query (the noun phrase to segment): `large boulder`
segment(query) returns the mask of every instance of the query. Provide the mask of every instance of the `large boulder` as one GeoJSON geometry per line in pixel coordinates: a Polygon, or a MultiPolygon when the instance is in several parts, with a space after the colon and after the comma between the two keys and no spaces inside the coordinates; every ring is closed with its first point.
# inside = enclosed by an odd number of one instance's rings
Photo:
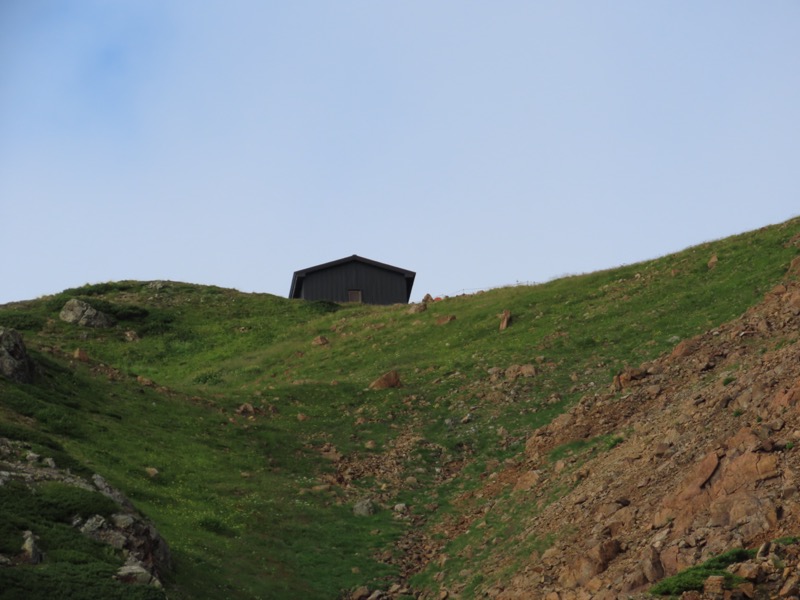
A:
{"type": "Polygon", "coordinates": [[[113,317],[97,310],[84,301],[74,298],[66,302],[59,315],[60,319],[66,322],[88,327],[103,328],[113,327],[114,323],[113,317]]]}
{"type": "Polygon", "coordinates": [[[32,382],[34,373],[34,364],[27,352],[21,334],[15,330],[0,327],[0,375],[4,376],[14,381],[21,383],[28,383],[32,382]]]}

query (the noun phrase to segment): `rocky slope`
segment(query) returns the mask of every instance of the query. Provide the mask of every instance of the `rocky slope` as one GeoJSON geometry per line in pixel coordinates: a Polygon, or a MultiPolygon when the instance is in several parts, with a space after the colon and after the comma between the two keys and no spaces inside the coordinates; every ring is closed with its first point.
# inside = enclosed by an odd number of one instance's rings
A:
{"type": "MultiPolygon", "coordinates": [[[[108,546],[125,560],[125,564],[117,570],[116,579],[126,583],[151,585],[158,588],[162,586],[160,578],[168,574],[171,568],[171,558],[168,546],[152,523],[143,517],[122,493],[111,486],[102,476],[95,474],[90,481],[58,466],[51,457],[43,457],[31,451],[26,444],[0,437],[0,488],[12,482],[18,482],[35,494],[42,483],[54,482],[105,496],[117,504],[117,510],[107,518],[98,514],[91,514],[85,517],[78,512],[72,517],[71,526],[85,536],[108,546]]],[[[37,564],[49,561],[49,556],[38,547],[38,531],[25,531],[20,543],[21,551],[17,556],[0,556],[0,567],[15,564],[37,564]]]]}
{"type": "MultiPolygon", "coordinates": [[[[670,355],[618,374],[606,393],[586,395],[575,407],[529,437],[524,458],[494,472],[483,489],[465,494],[463,503],[475,507],[471,515],[447,524],[457,533],[484,525],[495,507],[508,506],[503,496],[532,507],[516,539],[521,542],[530,535],[555,540],[546,552],[535,552],[520,563],[511,564],[504,549],[497,549],[483,565],[475,567],[487,575],[514,572],[477,592],[502,599],[543,598],[554,600],[627,597],[645,591],[655,582],[731,548],[753,546],[798,532],[800,455],[800,389],[800,259],[795,259],[784,283],[772,290],[761,302],[738,319],[698,337],[680,342],[670,355]],[[553,461],[555,449],[576,448],[553,461]],[[558,500],[551,501],[555,489],[563,490],[558,500]],[[605,444],[598,452],[598,439],[605,444]]],[[[459,589],[443,590],[457,596],[459,589]]]]}

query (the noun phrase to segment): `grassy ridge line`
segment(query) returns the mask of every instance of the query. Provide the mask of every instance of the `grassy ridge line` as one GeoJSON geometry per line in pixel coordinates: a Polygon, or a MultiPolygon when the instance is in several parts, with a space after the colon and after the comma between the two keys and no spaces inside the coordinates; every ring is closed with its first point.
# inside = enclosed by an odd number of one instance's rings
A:
{"type": "Polygon", "coordinates": [[[415,489],[388,490],[417,507],[433,496],[446,508],[451,497],[477,481],[483,462],[518,452],[525,435],[582,394],[609,383],[615,370],[657,356],[676,342],[739,315],[779,280],[798,249],[786,244],[800,228],[795,221],[704,245],[658,260],[530,287],[507,288],[432,304],[426,313],[409,314],[406,307],[332,306],[291,301],[272,296],[167,282],[160,288],[135,281],[83,287],[49,298],[0,308],[0,324],[16,324],[32,349],[86,350],[94,362],[69,366],[64,358],[50,357],[44,380],[31,389],[0,382],[2,421],[28,427],[34,418],[34,431],[58,441],[73,456],[125,489],[173,543],[178,567],[169,595],[188,597],[335,597],[339,590],[392,573],[372,556],[399,533],[402,526],[385,510],[368,519],[355,519],[348,508],[356,496],[381,492],[381,478],[353,482],[355,487],[313,491],[333,468],[317,452],[327,442],[346,454],[380,455],[404,427],[447,449],[443,456],[420,451],[409,458],[407,469],[419,482],[415,489]],[[56,312],[73,295],[117,307],[120,325],[113,331],[87,331],[59,322],[56,312]],[[534,361],[543,356],[540,375],[519,384],[514,397],[495,405],[484,398],[487,368],[534,361]],[[438,489],[429,488],[434,472],[453,460],[475,461],[456,480],[438,489]],[[406,388],[377,393],[363,391],[375,376],[391,368],[399,369],[406,388]],[[266,410],[252,420],[232,413],[244,401],[266,410]],[[497,315],[507,308],[515,317],[511,328],[499,333],[497,315]],[[518,443],[499,449],[496,432],[502,426],[518,443]],[[458,420],[469,411],[475,416],[472,426],[446,426],[446,419],[458,420]],[[174,391],[168,392],[136,383],[138,375],[174,391]],[[121,376],[110,382],[98,363],[116,368],[121,376]],[[125,342],[124,330],[138,331],[140,341],[125,342]],[[328,346],[311,345],[317,334],[330,338],[328,346]],[[452,323],[436,325],[437,316],[456,315],[452,323]],[[152,480],[144,472],[146,465],[160,469],[152,480]],[[706,264],[715,253],[720,261],[711,271],[706,264]],[[561,403],[544,404],[556,393],[561,403]]]}

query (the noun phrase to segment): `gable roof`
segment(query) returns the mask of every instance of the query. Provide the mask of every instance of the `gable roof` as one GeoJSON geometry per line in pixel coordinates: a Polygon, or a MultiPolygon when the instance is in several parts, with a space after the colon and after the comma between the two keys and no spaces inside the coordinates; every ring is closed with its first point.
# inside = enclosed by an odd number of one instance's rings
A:
{"type": "Polygon", "coordinates": [[[294,272],[290,291],[289,298],[300,298],[302,294],[303,281],[307,274],[345,264],[351,262],[358,262],[382,269],[394,272],[406,278],[406,296],[410,297],[416,273],[411,271],[376,261],[354,254],[351,256],[347,257],[303,269],[294,272]]]}

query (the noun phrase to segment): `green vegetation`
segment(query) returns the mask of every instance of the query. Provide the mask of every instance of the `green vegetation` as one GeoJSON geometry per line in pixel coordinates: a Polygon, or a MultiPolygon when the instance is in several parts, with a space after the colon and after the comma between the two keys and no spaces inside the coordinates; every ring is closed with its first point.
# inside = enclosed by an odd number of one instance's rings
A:
{"type": "MultiPolygon", "coordinates": [[[[173,282],[124,282],[87,285],[44,298],[0,307],[0,326],[19,328],[40,370],[33,386],[0,380],[0,435],[28,443],[34,451],[79,474],[101,473],[155,523],[172,548],[176,571],[165,583],[169,598],[334,598],[360,584],[382,587],[398,573],[393,545],[409,522],[392,514],[393,503],[404,502],[432,528],[464,508],[456,500],[482,485],[489,464],[518,456],[530,431],[547,423],[581,397],[607,387],[615,373],[662,354],[677,342],[734,318],[763,297],[784,275],[797,250],[785,243],[800,230],[800,219],[697,247],[657,260],[531,286],[505,288],[430,304],[426,312],[411,314],[405,306],[384,307],[314,303],[173,282]],[[81,298],[118,320],[113,329],[85,329],[59,321],[58,312],[69,298],[81,298]],[[537,374],[491,387],[489,369],[534,364],[537,374]],[[403,388],[368,391],[369,382],[392,368],[400,372],[403,388]],[[353,515],[352,504],[364,496],[376,499],[382,508],[368,518],[353,515]],[[503,309],[513,314],[511,328],[497,330],[503,309]],[[343,467],[328,458],[331,447],[350,461],[343,467]],[[72,357],[78,348],[89,356],[88,363],[72,357]],[[706,266],[712,253],[720,258],[714,270],[706,266]],[[437,318],[450,315],[457,320],[438,326],[437,318]],[[322,334],[329,344],[311,343],[322,334]],[[403,454],[390,454],[404,443],[403,454]]],[[[494,560],[499,548],[514,545],[519,561],[553,543],[525,535],[518,523],[535,508],[507,493],[486,517],[484,526],[449,541],[443,550],[452,560],[423,571],[413,581],[419,586],[436,590],[436,574],[451,583],[468,564],[494,560]]],[[[47,563],[34,567],[15,566],[1,571],[8,582],[39,577],[51,582],[70,579],[63,568],[47,563]]],[[[552,460],[605,451],[625,440],[619,436],[605,436],[553,452],[552,460]]],[[[504,572],[473,575],[466,584],[465,597],[478,596],[504,572]]],[[[113,568],[92,554],[81,577],[113,568]]],[[[40,537],[47,523],[69,528],[54,514],[31,526],[40,537]]],[[[480,497],[466,503],[479,510],[480,497]]],[[[9,519],[22,509],[9,506],[9,519]]]]}
{"type": "Polygon", "coordinates": [[[562,445],[552,450],[549,455],[550,461],[554,462],[568,457],[572,457],[580,455],[588,451],[593,454],[599,451],[606,451],[610,450],[624,442],[624,437],[615,435],[605,435],[587,439],[577,439],[562,445]]]}
{"type": "Polygon", "coordinates": [[[686,591],[702,591],[705,580],[710,576],[725,576],[725,587],[729,589],[734,585],[743,580],[726,571],[726,567],[732,564],[745,561],[755,556],[755,550],[741,549],[742,548],[728,551],[709,560],[699,565],[692,567],[659,582],[650,589],[650,594],[676,596],[686,591]]]}
{"type": "Polygon", "coordinates": [[[82,535],[70,523],[76,517],[84,519],[97,514],[107,517],[120,509],[115,503],[101,494],[55,482],[40,484],[32,488],[11,480],[0,488],[0,554],[13,557],[20,552],[24,530],[34,531],[38,538],[37,543],[46,558],[40,566],[22,565],[13,568],[5,567],[0,569],[0,588],[3,598],[23,599],[38,598],[62,598],[74,600],[89,600],[95,598],[107,598],[133,600],[164,600],[163,592],[154,588],[132,587],[113,580],[113,576],[123,563],[123,558],[106,545],[94,541],[82,535]]]}

